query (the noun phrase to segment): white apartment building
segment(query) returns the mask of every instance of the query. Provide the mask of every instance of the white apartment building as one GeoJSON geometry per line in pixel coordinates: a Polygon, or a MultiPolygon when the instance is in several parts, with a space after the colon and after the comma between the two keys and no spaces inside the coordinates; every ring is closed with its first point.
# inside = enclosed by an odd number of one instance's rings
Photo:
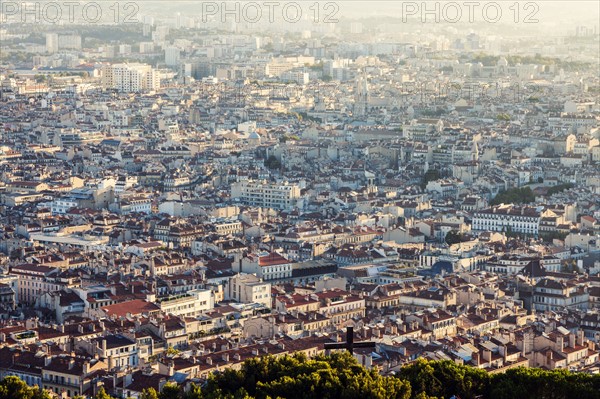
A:
{"type": "Polygon", "coordinates": [[[214,223],[214,227],[216,232],[220,235],[238,234],[243,232],[243,227],[241,221],[230,221],[228,222],[214,223]]]}
{"type": "Polygon", "coordinates": [[[268,308],[272,308],[271,297],[271,284],[267,282],[264,282],[259,278],[252,274],[241,273],[236,275],[229,280],[227,294],[229,298],[241,303],[258,303],[262,304],[268,308]]]}
{"type": "Polygon", "coordinates": [[[241,272],[254,274],[266,281],[272,280],[289,279],[292,277],[292,263],[287,259],[275,252],[265,252],[258,254],[252,253],[242,258],[238,264],[233,263],[233,270],[236,272],[241,272]]]}
{"type": "Polygon", "coordinates": [[[150,214],[152,206],[152,199],[139,196],[135,196],[122,199],[119,204],[119,212],[122,214],[137,213],[141,213],[150,214]]]}
{"type": "Polygon", "coordinates": [[[105,88],[114,89],[126,92],[135,92],[155,90],[160,87],[160,80],[158,72],[149,65],[145,64],[134,63],[130,64],[126,63],[122,63],[105,66],[102,70],[102,83],[105,88]]]}
{"type": "Polygon", "coordinates": [[[484,264],[484,270],[494,273],[498,274],[500,273],[513,275],[518,273],[522,271],[529,263],[535,259],[530,257],[524,256],[523,257],[515,255],[504,255],[496,259],[492,259],[484,264]]]}
{"type": "Polygon", "coordinates": [[[167,47],[165,50],[165,62],[167,66],[175,66],[179,65],[181,57],[181,50],[177,47],[170,46],[172,47],[167,47]]]}
{"type": "Polygon", "coordinates": [[[81,49],[82,45],[82,39],[80,35],[70,34],[72,35],[58,35],[58,45],[59,49],[81,49]]]}
{"type": "Polygon", "coordinates": [[[244,181],[233,183],[231,191],[231,198],[238,199],[245,204],[255,206],[271,208],[283,210],[284,209],[291,209],[297,206],[298,201],[301,196],[301,191],[298,185],[285,182],[281,184],[275,184],[264,181],[244,181]]]}
{"type": "Polygon", "coordinates": [[[51,54],[55,53],[58,51],[59,45],[59,37],[57,33],[47,33],[46,36],[46,51],[51,54]]]}
{"type": "Polygon", "coordinates": [[[17,276],[17,282],[16,303],[33,304],[38,297],[45,293],[57,291],[70,288],[77,288],[80,283],[79,279],[71,277],[64,278],[60,276],[60,269],[41,265],[27,264],[20,265],[11,267],[10,274],[17,276]]]}
{"type": "Polygon", "coordinates": [[[189,291],[185,294],[159,299],[157,299],[156,303],[165,314],[172,314],[176,316],[187,317],[195,317],[199,315],[204,311],[210,310],[214,308],[214,293],[210,290],[199,289],[189,291]]]}
{"type": "Polygon", "coordinates": [[[525,206],[521,207],[509,204],[509,205],[502,204],[478,211],[474,213],[472,223],[472,230],[479,231],[487,231],[510,232],[534,235],[538,235],[541,217],[541,213],[535,208],[525,206]]]}
{"type": "Polygon", "coordinates": [[[51,211],[53,215],[60,214],[64,214],[72,208],[75,208],[79,206],[78,202],[75,199],[66,197],[68,198],[59,198],[52,201],[51,206],[51,211]]]}

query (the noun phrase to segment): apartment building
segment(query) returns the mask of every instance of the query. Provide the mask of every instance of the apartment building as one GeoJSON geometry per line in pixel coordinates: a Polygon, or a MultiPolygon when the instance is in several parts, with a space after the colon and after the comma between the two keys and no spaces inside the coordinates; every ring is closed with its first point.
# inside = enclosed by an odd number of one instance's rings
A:
{"type": "Polygon", "coordinates": [[[45,293],[67,289],[76,288],[80,286],[80,280],[66,273],[61,273],[59,268],[30,264],[24,264],[11,267],[11,274],[17,275],[17,303],[29,304],[33,304],[39,296],[45,293]]]}
{"type": "Polygon", "coordinates": [[[589,302],[589,294],[586,289],[569,282],[563,282],[550,278],[544,278],[535,285],[533,293],[533,305],[536,311],[555,311],[562,310],[566,308],[587,310],[589,302]]]}
{"type": "Polygon", "coordinates": [[[346,291],[337,289],[311,294],[312,299],[319,301],[319,306],[318,313],[326,317],[330,318],[333,325],[338,326],[351,319],[365,317],[366,311],[366,300],[361,296],[352,294],[346,291]]]}
{"type": "Polygon", "coordinates": [[[229,298],[241,303],[258,303],[262,304],[268,308],[272,308],[271,293],[271,284],[267,282],[264,282],[259,278],[252,274],[241,273],[234,276],[229,280],[227,293],[229,298]]]}
{"type": "Polygon", "coordinates": [[[156,303],[160,308],[163,313],[184,317],[195,317],[199,315],[203,312],[214,308],[214,295],[211,290],[197,289],[183,294],[157,299],[156,303]]]}
{"type": "Polygon", "coordinates": [[[118,334],[112,334],[99,338],[91,343],[96,346],[93,349],[93,353],[98,355],[101,359],[106,359],[108,369],[119,368],[134,367],[138,365],[139,361],[137,343],[135,340],[130,337],[118,334]]]}
{"type": "Polygon", "coordinates": [[[160,78],[158,72],[153,69],[150,65],[135,63],[130,64],[126,63],[122,63],[105,66],[102,70],[102,83],[105,88],[126,92],[136,92],[156,90],[160,87],[160,78]]]}
{"type": "Polygon", "coordinates": [[[475,212],[473,216],[472,226],[472,230],[485,231],[512,232],[538,236],[541,217],[541,212],[535,208],[525,206],[505,205],[501,205],[492,207],[475,212]]]}
{"type": "Polygon", "coordinates": [[[106,369],[106,363],[94,359],[90,360],[80,357],[59,355],[51,357],[46,355],[45,360],[45,364],[42,369],[42,388],[53,392],[57,395],[65,395],[68,397],[75,397],[81,395],[91,387],[91,375],[100,370],[106,369]]]}
{"type": "Polygon", "coordinates": [[[273,280],[288,279],[292,277],[292,263],[287,259],[275,252],[270,253],[265,252],[258,254],[249,254],[240,260],[239,264],[234,264],[232,269],[236,272],[242,272],[254,274],[266,281],[273,280]]]}
{"type": "Polygon", "coordinates": [[[286,182],[279,184],[270,183],[266,181],[242,181],[233,184],[231,190],[231,198],[238,199],[243,203],[249,205],[283,210],[295,208],[301,196],[301,190],[299,186],[295,184],[291,184],[286,182]]]}

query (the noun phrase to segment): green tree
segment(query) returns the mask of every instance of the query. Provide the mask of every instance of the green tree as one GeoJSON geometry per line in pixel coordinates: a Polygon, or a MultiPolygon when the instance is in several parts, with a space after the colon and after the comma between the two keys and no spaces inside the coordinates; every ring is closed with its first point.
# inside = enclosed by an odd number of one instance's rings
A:
{"type": "Polygon", "coordinates": [[[165,352],[167,356],[168,355],[175,356],[179,354],[180,352],[179,350],[174,348],[173,346],[169,346],[165,352]]]}
{"type": "Polygon", "coordinates": [[[464,237],[461,233],[455,230],[451,230],[446,234],[445,241],[448,245],[450,245],[462,242],[464,237]]]}
{"type": "Polygon", "coordinates": [[[570,183],[563,183],[565,184],[561,184],[554,186],[550,187],[547,191],[547,195],[549,196],[570,189],[574,187],[574,184],[570,183]]]}
{"type": "Polygon", "coordinates": [[[274,155],[270,155],[266,161],[265,159],[265,163],[264,163],[266,167],[273,170],[281,168],[281,163],[274,155]]]}
{"type": "Polygon", "coordinates": [[[4,378],[0,384],[0,399],[10,399],[14,398],[25,399],[31,399],[33,396],[33,390],[24,382],[16,376],[9,376],[4,378]]]}
{"type": "MultiPolygon", "coordinates": [[[[160,394],[158,395],[158,399],[180,399],[180,393],[181,395],[180,387],[175,383],[166,383],[161,390],[160,394]]],[[[152,398],[147,398],[150,399],[154,399],[152,398]]]]}
{"type": "Polygon", "coordinates": [[[496,195],[494,199],[489,203],[492,205],[497,205],[502,203],[507,204],[527,204],[535,201],[535,195],[530,187],[524,187],[518,188],[518,187],[503,191],[496,195]]]}
{"type": "MultiPolygon", "coordinates": [[[[191,383],[191,385],[188,391],[183,395],[183,399],[200,399],[204,398],[201,388],[201,387],[193,383],[191,383]]],[[[149,399],[151,398],[146,398],[149,399]]]]}
{"type": "Polygon", "coordinates": [[[440,177],[440,172],[436,169],[428,169],[424,175],[422,180],[421,187],[425,188],[428,182],[438,180],[440,177]]]}
{"type": "Polygon", "coordinates": [[[410,395],[410,386],[404,381],[390,377],[382,377],[375,371],[370,371],[359,365],[352,356],[345,352],[326,357],[321,356],[308,360],[304,354],[298,354],[276,358],[269,356],[261,358],[254,358],[247,360],[239,371],[227,370],[219,374],[213,374],[209,379],[206,393],[208,398],[235,397],[242,395],[263,399],[280,397],[289,399],[312,398],[367,398],[378,399],[389,398],[408,399],[410,395]]]}
{"type": "Polygon", "coordinates": [[[106,393],[106,392],[103,386],[101,386],[98,391],[94,397],[94,399],[112,399],[112,397],[106,393]]]}
{"type": "Polygon", "coordinates": [[[140,399],[159,399],[158,393],[157,392],[154,388],[150,387],[149,388],[143,389],[143,390],[140,396],[140,399]]]}

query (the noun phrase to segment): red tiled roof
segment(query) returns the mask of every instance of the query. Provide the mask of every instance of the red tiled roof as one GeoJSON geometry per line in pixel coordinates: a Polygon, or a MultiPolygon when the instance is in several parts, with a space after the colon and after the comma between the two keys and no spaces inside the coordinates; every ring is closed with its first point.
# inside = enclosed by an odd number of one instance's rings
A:
{"type": "Polygon", "coordinates": [[[152,303],[143,300],[137,299],[106,306],[101,308],[107,315],[112,316],[123,317],[128,314],[135,315],[140,315],[144,313],[157,312],[160,308],[156,305],[152,303]]]}

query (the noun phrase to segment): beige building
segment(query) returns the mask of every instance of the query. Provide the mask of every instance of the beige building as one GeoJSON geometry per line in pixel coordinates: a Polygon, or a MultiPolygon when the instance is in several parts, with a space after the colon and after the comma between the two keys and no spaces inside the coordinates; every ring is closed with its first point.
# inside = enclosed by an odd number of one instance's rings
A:
{"type": "Polygon", "coordinates": [[[299,185],[287,183],[275,184],[264,181],[242,181],[233,184],[231,190],[231,198],[238,199],[243,203],[248,205],[257,206],[268,208],[281,209],[290,209],[296,207],[298,201],[301,197],[301,191],[299,185]]]}
{"type": "Polygon", "coordinates": [[[268,308],[272,308],[271,293],[271,284],[267,282],[264,282],[259,278],[252,274],[241,273],[243,274],[238,274],[230,279],[228,284],[227,293],[227,297],[241,303],[258,303],[262,304],[268,308]]]}

